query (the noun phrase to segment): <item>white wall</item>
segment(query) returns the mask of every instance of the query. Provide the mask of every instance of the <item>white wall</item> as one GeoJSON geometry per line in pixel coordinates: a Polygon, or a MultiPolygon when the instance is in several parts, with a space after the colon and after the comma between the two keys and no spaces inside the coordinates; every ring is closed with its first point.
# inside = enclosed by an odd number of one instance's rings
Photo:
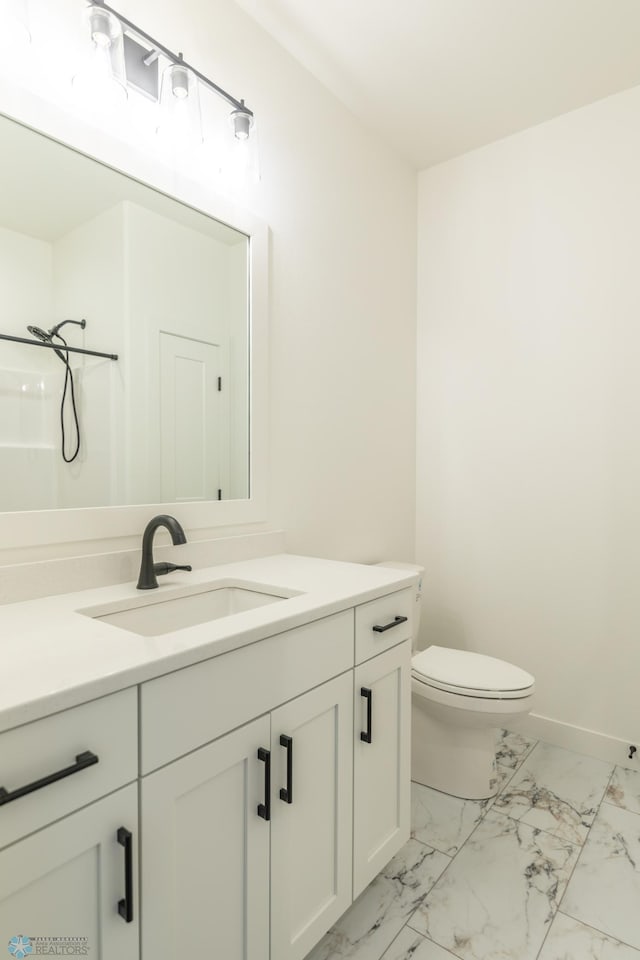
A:
{"type": "MultiPolygon", "coordinates": [[[[176,49],[226,88],[245,98],[258,116],[261,181],[249,191],[248,206],[271,227],[270,402],[270,524],[288,529],[290,550],[340,558],[367,559],[413,556],[414,532],[415,173],[358,123],[351,114],[230,0],[184,0],[179,4],[159,4],[149,0],[128,0],[126,15],[176,49]]],[[[33,2],[33,12],[51,17],[51,31],[80,30],[76,0],[33,2]]],[[[52,73],[66,64],[60,44],[50,43],[52,73]]],[[[58,548],[43,542],[39,550],[20,552],[20,558],[57,555],[58,548]]],[[[100,550],[101,544],[82,543],[75,551],[100,550]]]]}
{"type": "Polygon", "coordinates": [[[640,736],[637,689],[640,672],[640,411],[639,391],[640,289],[638,278],[640,233],[640,88],[635,88],[422,173],[419,188],[417,559],[426,565],[423,641],[472,649],[505,658],[531,671],[537,679],[537,714],[635,743],[640,736]]]}
{"type": "MultiPolygon", "coordinates": [[[[46,349],[18,344],[10,341],[0,341],[0,510],[21,509],[26,499],[43,510],[56,503],[55,472],[54,408],[57,401],[56,383],[53,373],[59,360],[46,349]]],[[[47,329],[52,323],[52,264],[51,247],[47,242],[4,228],[0,228],[0,333],[30,339],[27,324],[47,329]]]]}

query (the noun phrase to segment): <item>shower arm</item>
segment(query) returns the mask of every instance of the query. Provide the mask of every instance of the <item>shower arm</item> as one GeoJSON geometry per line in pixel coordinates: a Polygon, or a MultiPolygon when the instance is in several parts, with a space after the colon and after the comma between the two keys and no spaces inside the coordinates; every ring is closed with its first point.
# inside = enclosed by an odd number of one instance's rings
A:
{"type": "Polygon", "coordinates": [[[103,358],[115,361],[119,359],[118,355],[101,352],[83,348],[66,346],[56,343],[46,343],[41,341],[4,334],[0,334],[0,340],[5,340],[44,348],[53,349],[57,351],[63,351],[67,353],[75,353],[103,358]]]}

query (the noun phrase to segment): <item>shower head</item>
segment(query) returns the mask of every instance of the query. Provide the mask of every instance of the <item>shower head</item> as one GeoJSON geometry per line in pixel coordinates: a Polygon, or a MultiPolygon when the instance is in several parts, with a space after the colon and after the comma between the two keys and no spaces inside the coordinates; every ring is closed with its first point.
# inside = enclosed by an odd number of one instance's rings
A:
{"type": "Polygon", "coordinates": [[[37,326],[29,325],[28,324],[27,329],[30,334],[43,342],[48,343],[52,341],[52,335],[41,328],[37,326]]]}
{"type": "MultiPolygon", "coordinates": [[[[32,336],[46,344],[51,344],[53,347],[52,338],[55,328],[48,332],[37,326],[32,325],[28,325],[27,330],[32,336]]],[[[67,358],[61,350],[54,347],[54,351],[59,358],[65,363],[67,363],[67,358]]]]}

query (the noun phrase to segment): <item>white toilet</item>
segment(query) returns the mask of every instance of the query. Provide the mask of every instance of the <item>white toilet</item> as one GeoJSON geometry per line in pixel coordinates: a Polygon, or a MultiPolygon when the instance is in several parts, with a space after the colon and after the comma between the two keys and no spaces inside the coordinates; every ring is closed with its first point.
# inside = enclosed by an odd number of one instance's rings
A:
{"type": "MultiPolygon", "coordinates": [[[[412,661],[412,780],[455,796],[467,799],[487,799],[497,793],[496,750],[499,729],[530,710],[535,681],[531,674],[505,661],[468,651],[432,646],[421,652],[415,652],[412,661]]],[[[420,617],[423,567],[386,561],[379,566],[413,570],[420,575],[416,597],[416,614],[414,622],[414,652],[420,617]]]]}

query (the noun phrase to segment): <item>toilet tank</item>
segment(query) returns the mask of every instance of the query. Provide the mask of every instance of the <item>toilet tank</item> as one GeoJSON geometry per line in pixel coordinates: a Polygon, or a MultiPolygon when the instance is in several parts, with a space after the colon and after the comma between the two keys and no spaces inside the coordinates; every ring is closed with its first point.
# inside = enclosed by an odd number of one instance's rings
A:
{"type": "Polygon", "coordinates": [[[422,595],[424,568],[420,565],[398,561],[383,561],[374,565],[376,566],[383,567],[410,572],[417,574],[418,578],[415,588],[414,630],[412,643],[414,648],[416,647],[419,630],[422,605],[422,595]]]}

